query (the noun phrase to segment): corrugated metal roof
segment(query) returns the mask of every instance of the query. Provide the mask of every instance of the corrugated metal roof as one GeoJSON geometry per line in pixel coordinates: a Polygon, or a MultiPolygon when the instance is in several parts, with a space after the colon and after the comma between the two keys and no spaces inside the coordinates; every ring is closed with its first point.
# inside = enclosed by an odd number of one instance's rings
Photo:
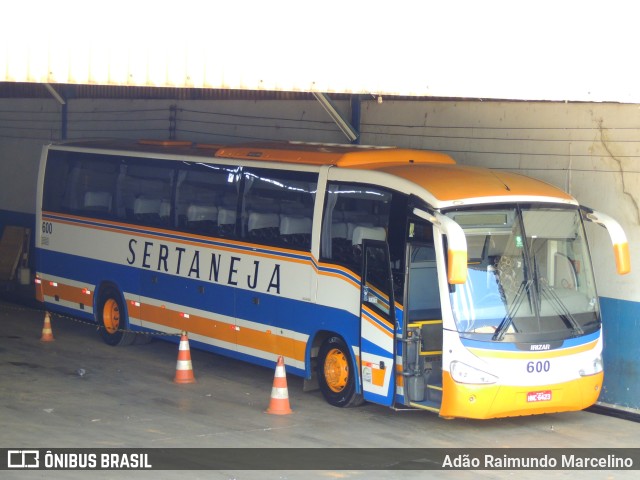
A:
{"type": "MultiPolygon", "coordinates": [[[[312,93],[221,89],[194,88],[138,87],[134,86],[82,85],[57,84],[52,86],[66,98],[143,99],[209,100],[314,100],[312,93]]],[[[51,95],[42,84],[36,83],[6,82],[0,82],[0,98],[51,98],[51,95]]],[[[334,95],[336,99],[345,98],[349,95],[334,95]]]]}
{"type": "MultiPolygon", "coordinates": [[[[51,86],[66,98],[116,99],[213,100],[316,100],[311,92],[302,92],[220,89],[196,88],[137,87],[133,86],[83,85],[57,84],[51,86]]],[[[0,98],[51,98],[51,94],[46,89],[43,84],[37,83],[7,82],[0,82],[0,98]]],[[[422,100],[426,101],[447,100],[447,98],[434,97],[396,96],[385,96],[385,99],[404,100],[422,100]]],[[[353,95],[340,93],[331,95],[332,100],[347,100],[353,95]]],[[[375,97],[368,95],[362,95],[368,99],[374,99],[375,97]]],[[[458,96],[455,100],[459,100],[458,96]]]]}

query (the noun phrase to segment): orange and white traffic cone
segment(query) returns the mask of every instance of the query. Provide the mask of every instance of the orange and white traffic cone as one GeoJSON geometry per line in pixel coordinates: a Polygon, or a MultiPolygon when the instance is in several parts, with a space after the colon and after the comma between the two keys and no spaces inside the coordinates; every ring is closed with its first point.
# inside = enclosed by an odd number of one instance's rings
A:
{"type": "Polygon", "coordinates": [[[176,374],[174,380],[175,383],[183,384],[194,383],[195,381],[192,365],[188,340],[187,333],[183,331],[180,342],[176,370],[176,374]]]}
{"type": "Polygon", "coordinates": [[[42,335],[40,340],[43,342],[51,342],[55,340],[52,333],[51,322],[49,311],[45,313],[44,323],[42,331],[42,335]]]}
{"type": "Polygon", "coordinates": [[[274,379],[269,407],[267,408],[266,413],[280,415],[285,415],[293,413],[290,407],[288,393],[284,360],[283,356],[279,356],[275,370],[274,379]]]}

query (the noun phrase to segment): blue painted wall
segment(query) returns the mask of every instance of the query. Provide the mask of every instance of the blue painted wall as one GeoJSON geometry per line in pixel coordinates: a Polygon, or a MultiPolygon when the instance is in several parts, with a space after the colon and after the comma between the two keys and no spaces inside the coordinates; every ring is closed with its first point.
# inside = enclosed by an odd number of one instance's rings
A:
{"type": "Polygon", "coordinates": [[[601,297],[600,299],[603,317],[604,333],[604,369],[605,373],[603,390],[598,401],[613,405],[640,410],[640,303],[601,297]]]}

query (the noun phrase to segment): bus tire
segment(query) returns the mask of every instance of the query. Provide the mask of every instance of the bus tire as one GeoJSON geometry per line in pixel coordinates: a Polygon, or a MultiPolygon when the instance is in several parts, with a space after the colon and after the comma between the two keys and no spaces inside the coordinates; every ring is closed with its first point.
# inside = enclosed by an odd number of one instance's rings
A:
{"type": "Polygon", "coordinates": [[[101,289],[96,307],[96,320],[99,326],[100,333],[103,340],[106,344],[113,346],[121,346],[130,345],[136,340],[136,333],[128,331],[128,323],[124,306],[121,296],[114,287],[109,286],[101,289]]]}
{"type": "Polygon", "coordinates": [[[361,394],[357,394],[356,383],[356,376],[352,368],[353,363],[349,349],[343,339],[337,336],[333,336],[325,340],[321,346],[318,355],[317,374],[319,387],[323,395],[328,403],[337,407],[351,407],[361,405],[364,401],[361,394]]]}

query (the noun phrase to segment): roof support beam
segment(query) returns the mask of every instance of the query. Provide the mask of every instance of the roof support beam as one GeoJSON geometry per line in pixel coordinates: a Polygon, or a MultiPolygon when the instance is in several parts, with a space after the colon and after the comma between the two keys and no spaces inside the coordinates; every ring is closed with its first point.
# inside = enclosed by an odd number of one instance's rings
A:
{"type": "Polygon", "coordinates": [[[68,122],[67,113],[68,113],[67,102],[63,96],[57,92],[51,84],[45,83],[44,86],[47,90],[52,96],[61,106],[61,140],[66,140],[67,136],[67,126],[68,122]]]}
{"type": "MultiPolygon", "coordinates": [[[[351,124],[356,132],[361,132],[361,106],[362,104],[361,99],[361,95],[356,94],[351,96],[351,124]]],[[[350,142],[353,144],[360,144],[360,134],[358,133],[358,137],[350,142]]]]}
{"type": "Polygon", "coordinates": [[[339,128],[351,143],[355,143],[359,136],[359,133],[354,129],[352,125],[341,116],[326,93],[312,92],[314,96],[319,102],[325,110],[331,117],[339,128]]]}
{"type": "Polygon", "coordinates": [[[62,105],[66,105],[66,101],[63,98],[54,88],[51,84],[45,83],[44,82],[44,86],[47,90],[52,96],[56,100],[62,105]]]}

